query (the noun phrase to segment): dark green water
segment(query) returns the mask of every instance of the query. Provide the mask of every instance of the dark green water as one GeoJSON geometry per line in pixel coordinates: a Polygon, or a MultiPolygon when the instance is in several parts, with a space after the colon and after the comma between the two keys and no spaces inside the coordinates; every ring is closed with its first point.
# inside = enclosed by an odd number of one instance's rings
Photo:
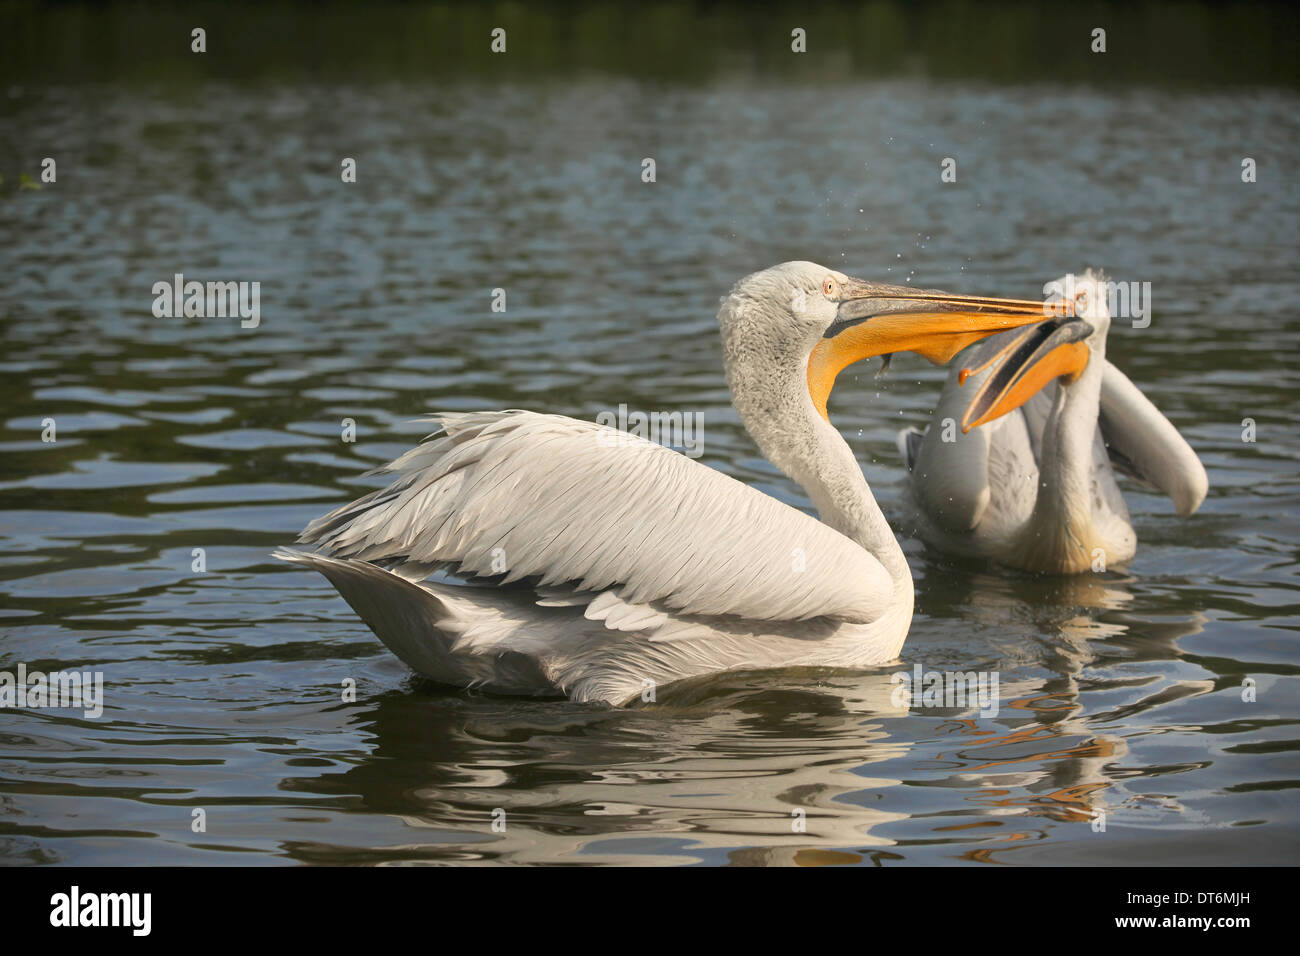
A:
{"type": "MultiPolygon", "coordinates": [[[[1295,84],[1262,66],[1244,82],[1050,81],[1029,63],[1010,77],[845,63],[803,83],[762,59],[665,77],[514,62],[500,79],[477,59],[452,70],[345,77],[304,56],[263,72],[214,57],[210,76],[131,66],[130,17],[71,8],[94,28],[117,25],[95,61],[11,59],[0,94],[0,626],[0,668],[102,670],[107,703],[99,720],[48,708],[0,712],[0,863],[187,864],[450,862],[1210,864],[1294,862],[1297,850],[1298,710],[1296,347],[1300,334],[1300,192],[1292,175],[1300,134],[1295,84]],[[309,519],[374,484],[356,475],[397,455],[429,429],[407,421],[431,409],[526,407],[589,418],[618,406],[703,413],[706,463],[805,509],[800,491],[758,456],[729,406],[712,315],[738,276],[788,258],[810,258],[864,277],[991,294],[1035,296],[1046,279],[1091,266],[1153,286],[1150,328],[1114,323],[1107,352],[1183,431],[1209,470],[1210,497],[1190,520],[1153,492],[1125,488],[1141,543],[1130,568],[1072,579],[1043,579],[953,565],[907,541],[919,597],[903,665],[1000,673],[1000,714],[895,707],[889,667],[873,673],[741,673],[666,691],[655,706],[624,711],[451,692],[421,684],[374,639],[323,579],[269,560],[309,519]],[[155,319],[151,286],[174,275],[261,282],[261,325],[241,330],[237,319],[155,319]],[[59,180],[38,191],[16,187],[56,156],[59,180]],[[939,162],[956,157],[959,182],[940,185],[939,162]],[[358,182],[339,182],[343,156],[357,158],[358,182]],[[1258,182],[1240,181],[1245,156],[1258,160],[1258,182]],[[657,183],[640,182],[645,156],[657,160],[657,183]],[[495,287],[507,289],[507,312],[489,310],[495,287]],[[42,419],[56,419],[57,442],[41,442],[42,419]],[[340,441],[342,419],[356,420],[357,441],[340,441]],[[1242,419],[1256,420],[1257,442],[1242,442],[1242,419]],[[205,548],[207,571],[192,571],[192,549],[205,548]]],[[[883,379],[865,367],[844,373],[830,408],[888,514],[897,514],[901,478],[893,432],[924,421],[944,372],[902,355],[883,379]]],[[[933,65],[950,28],[901,16],[897,37],[933,65]]],[[[322,50],[340,49],[349,21],[336,12],[322,50]]],[[[707,32],[742,47],[761,24],[707,32]]],[[[59,45],[22,17],[37,52],[59,45]]]]}

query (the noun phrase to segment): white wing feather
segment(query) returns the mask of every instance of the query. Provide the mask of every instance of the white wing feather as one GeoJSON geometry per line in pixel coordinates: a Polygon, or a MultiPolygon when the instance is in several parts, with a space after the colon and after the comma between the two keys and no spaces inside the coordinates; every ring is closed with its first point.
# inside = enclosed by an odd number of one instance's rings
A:
{"type": "Polygon", "coordinates": [[[1197,455],[1177,429],[1124,373],[1108,361],[1104,369],[1100,399],[1099,423],[1107,448],[1116,464],[1129,474],[1152,485],[1170,497],[1180,515],[1189,515],[1198,509],[1208,492],[1208,476],[1197,455]]]}
{"type": "Polygon", "coordinates": [[[861,624],[881,617],[892,603],[892,584],[887,571],[869,552],[812,517],[662,446],[595,424],[559,416],[513,411],[436,415],[443,430],[382,470],[398,474],[391,484],[313,521],[299,538],[327,555],[425,571],[445,564],[466,575],[535,581],[541,602],[580,603],[561,596],[566,591],[590,592],[585,615],[616,630],[652,628],[668,623],[667,611],[690,615],[729,615],[757,621],[798,621],[822,616],[861,624]]]}

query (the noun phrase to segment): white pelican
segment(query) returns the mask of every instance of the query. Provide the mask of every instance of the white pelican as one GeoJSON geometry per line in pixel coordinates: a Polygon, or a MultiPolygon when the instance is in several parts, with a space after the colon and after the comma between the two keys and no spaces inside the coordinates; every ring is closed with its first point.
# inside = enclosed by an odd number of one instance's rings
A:
{"type": "Polygon", "coordinates": [[[1075,307],[1032,328],[1003,333],[967,350],[955,363],[926,433],[912,428],[899,433],[899,448],[909,472],[905,527],[939,550],[1037,572],[1064,573],[1098,570],[1130,561],[1136,550],[1136,537],[1113,470],[1117,469],[1168,494],[1180,516],[1194,513],[1206,495],[1209,482],[1201,462],[1179,432],[1123,373],[1106,359],[1105,348],[1110,319],[1104,284],[1090,272],[1083,276],[1065,276],[1054,285],[1074,292],[1075,307]]]}
{"type": "Polygon", "coordinates": [[[789,262],[748,276],[737,283],[718,309],[728,384],[742,422],[768,458],[805,489],[821,521],[669,449],[586,421],[516,410],[437,415],[441,430],[380,471],[397,474],[392,483],[311,522],[299,538],[317,553],[279,550],[275,556],[322,572],[386,646],[416,671],[439,682],[512,694],[545,694],[620,704],[679,679],[725,670],[807,666],[860,667],[895,660],[911,623],[914,594],[909,567],[848,446],[826,417],[826,401],[839,370],[860,359],[908,349],[941,364],[974,341],[1003,330],[1044,320],[1044,302],[973,297],[866,282],[808,262],[789,262]],[[425,580],[440,569],[473,581],[425,580]]]}

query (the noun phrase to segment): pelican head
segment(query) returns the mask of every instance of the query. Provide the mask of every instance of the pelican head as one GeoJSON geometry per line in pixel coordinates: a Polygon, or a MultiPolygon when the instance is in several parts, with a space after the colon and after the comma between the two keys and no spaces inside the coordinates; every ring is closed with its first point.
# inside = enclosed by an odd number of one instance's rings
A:
{"type": "Polygon", "coordinates": [[[936,364],[944,364],[965,347],[997,332],[1041,322],[1061,306],[1038,301],[970,296],[862,280],[811,262],[793,260],[752,274],[737,282],[719,312],[728,376],[735,394],[746,379],[757,379],[768,392],[775,391],[781,380],[797,372],[818,414],[827,419],[827,401],[839,372],[856,361],[903,351],[915,352],[936,364]]]}
{"type": "Polygon", "coordinates": [[[1050,382],[1058,379],[1065,388],[1074,384],[1091,368],[1096,377],[1101,374],[1110,319],[1105,285],[1101,275],[1089,271],[1082,276],[1068,275],[1044,287],[1057,314],[1015,334],[1002,337],[976,349],[958,375],[963,385],[969,375],[993,369],[970,398],[962,419],[963,433],[1000,417],[1018,408],[1050,382]]]}

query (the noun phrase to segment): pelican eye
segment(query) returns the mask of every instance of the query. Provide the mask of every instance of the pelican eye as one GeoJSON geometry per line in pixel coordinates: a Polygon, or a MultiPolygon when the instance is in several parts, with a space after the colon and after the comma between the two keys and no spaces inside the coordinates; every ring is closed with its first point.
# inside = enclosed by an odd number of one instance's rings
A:
{"type": "Polygon", "coordinates": [[[834,278],[828,276],[824,281],[822,287],[822,291],[825,296],[832,299],[838,292],[838,284],[834,278]]]}

